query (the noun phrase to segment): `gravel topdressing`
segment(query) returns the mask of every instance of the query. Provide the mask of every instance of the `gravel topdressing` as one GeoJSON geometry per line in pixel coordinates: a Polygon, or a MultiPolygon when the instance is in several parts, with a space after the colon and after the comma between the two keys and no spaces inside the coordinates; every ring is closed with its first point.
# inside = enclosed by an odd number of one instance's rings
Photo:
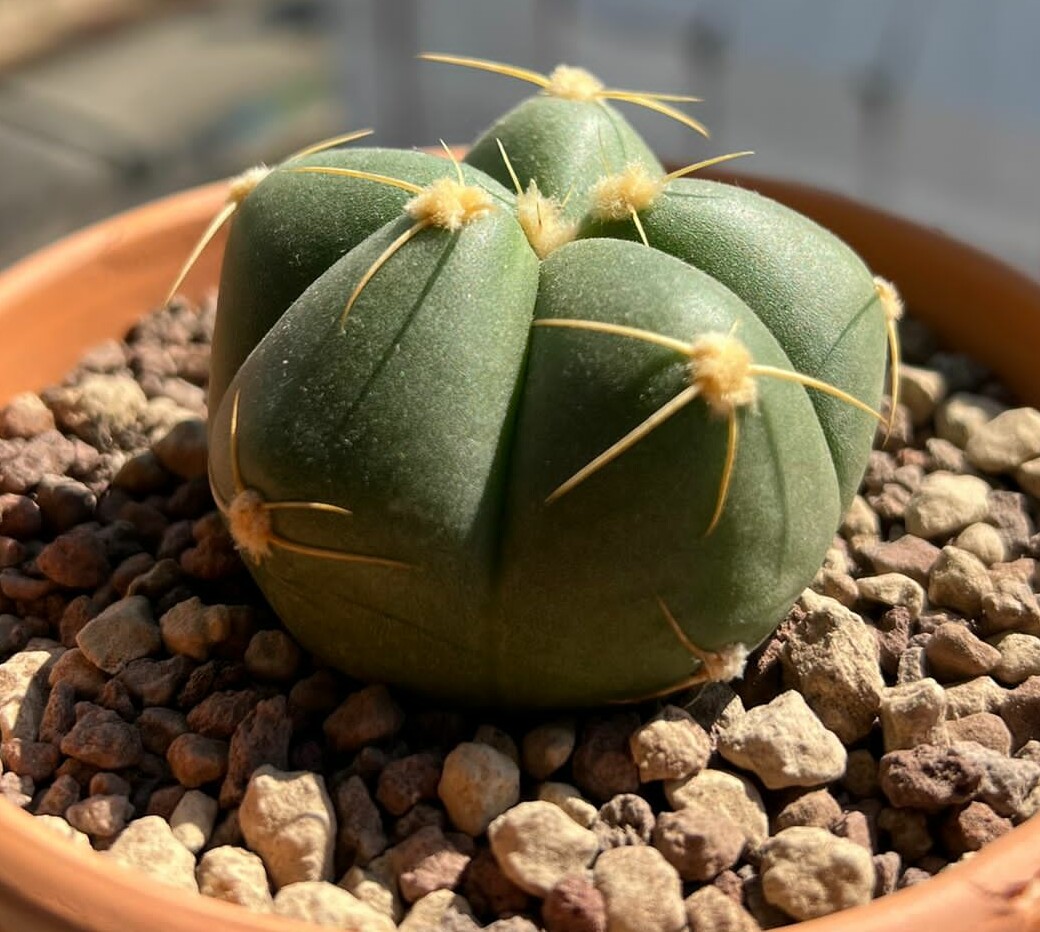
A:
{"type": "Polygon", "coordinates": [[[1040,608],[1038,604],[1040,411],[1015,407],[971,360],[940,351],[911,319],[902,324],[906,360],[893,436],[873,454],[861,489],[818,575],[772,638],[751,656],[744,679],[634,707],[612,707],[568,717],[499,717],[443,708],[321,668],[281,629],[244,569],[210,495],[206,478],[205,387],[214,308],[175,305],[91,352],[61,386],[14,398],[0,414],[0,794],[70,840],[186,890],[339,928],[511,932],[743,932],[821,916],[928,879],[1040,811],[1040,608]]]}

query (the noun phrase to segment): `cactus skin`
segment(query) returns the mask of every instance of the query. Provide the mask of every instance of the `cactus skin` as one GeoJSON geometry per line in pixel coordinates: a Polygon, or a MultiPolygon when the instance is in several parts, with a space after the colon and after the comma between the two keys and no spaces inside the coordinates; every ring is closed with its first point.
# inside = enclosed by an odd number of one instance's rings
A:
{"type": "MultiPolygon", "coordinates": [[[[299,159],[273,170],[239,206],[227,241],[221,275],[209,387],[209,408],[216,411],[234,374],[262,337],[306,288],[344,254],[388,222],[398,218],[410,194],[398,188],[359,179],[295,173],[284,169],[314,166],[354,169],[384,174],[421,185],[455,174],[450,161],[421,151],[366,147],[328,150],[299,159]]],[[[505,190],[489,185],[505,204],[513,199],[505,190]]],[[[472,175],[474,182],[487,183],[483,176],[472,175]]]]}
{"type": "MultiPolygon", "coordinates": [[[[794,368],[836,386],[876,407],[880,403],[885,369],[885,320],[871,274],[857,255],[837,237],[804,216],[754,192],[731,185],[697,179],[679,179],[670,183],[659,199],[639,216],[650,245],[710,274],[742,298],[774,334],[789,357],[794,368]]],[[[824,428],[839,478],[843,511],[851,503],[863,474],[877,424],[869,416],[828,395],[814,391],[812,399],[824,428]]],[[[580,236],[639,239],[632,220],[609,222],[588,220],[580,236]]]]}
{"type": "Polygon", "coordinates": [[[578,101],[537,95],[522,102],[497,121],[474,142],[464,161],[478,168],[508,187],[511,182],[496,141],[501,141],[524,187],[533,179],[543,194],[561,201],[571,195],[566,208],[567,216],[581,217],[588,206],[587,191],[604,172],[604,165],[616,170],[630,163],[639,163],[655,174],[664,172],[658,160],[622,114],[604,101],[578,101]]]}
{"type": "MultiPolygon", "coordinates": [[[[495,193],[495,209],[458,229],[425,227],[411,208],[379,227],[348,250],[314,216],[327,205],[319,198],[297,211],[294,187],[265,204],[266,179],[243,203],[259,213],[246,233],[221,288],[248,290],[223,300],[218,314],[249,316],[254,301],[265,304],[263,327],[213,348],[231,381],[211,420],[210,482],[248,566],[276,611],[305,647],[348,673],[464,703],[526,708],[587,706],[664,694],[698,677],[729,678],[738,659],[766,637],[818,568],[867,459],[874,425],[848,402],[877,406],[885,364],[885,312],[870,274],[849,250],[812,223],[764,199],[726,186],[676,180],[639,215],[651,246],[635,243],[634,223],[583,220],[582,238],[537,255],[528,242],[518,201],[474,166],[465,167],[466,178],[495,193]],[[711,369],[696,351],[708,336],[742,346],[744,380],[755,384],[738,402],[706,390],[711,369]],[[265,240],[282,235],[322,253],[275,302],[245,279],[296,254],[265,240]],[[690,402],[590,475],[588,467],[650,417],[685,397],[690,402]],[[797,384],[801,372],[845,390],[844,402],[797,384]],[[243,524],[244,503],[261,508],[265,527],[243,524]]],[[[485,135],[472,159],[510,181],[496,139],[502,139],[521,182],[560,196],[576,181],[590,186],[567,209],[595,207],[605,103],[538,96],[518,107],[485,135]]],[[[312,190],[316,183],[374,224],[368,182],[293,176],[312,190]]],[[[610,158],[661,177],[661,168],[622,146],[610,158]]],[[[366,168],[391,176],[386,160],[366,168]]],[[[443,161],[437,178],[454,174],[443,161]]]]}

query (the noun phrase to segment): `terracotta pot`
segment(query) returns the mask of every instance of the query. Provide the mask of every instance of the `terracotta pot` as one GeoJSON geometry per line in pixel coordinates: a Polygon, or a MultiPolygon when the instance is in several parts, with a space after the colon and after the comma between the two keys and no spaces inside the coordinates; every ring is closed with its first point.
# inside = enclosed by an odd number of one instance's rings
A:
{"type": "MultiPolygon", "coordinates": [[[[0,405],[16,391],[39,388],[60,378],[92,343],[118,335],[159,301],[199,232],[221,205],[224,188],[219,183],[167,198],[96,225],[24,260],[0,277],[0,405]]],[[[745,178],[743,182],[816,218],[851,243],[876,272],[894,280],[916,313],[949,342],[991,366],[1026,402],[1040,406],[1040,369],[1035,360],[1040,341],[1040,285],[985,255],[937,233],[841,197],[792,184],[745,178]]],[[[304,932],[313,926],[252,914],[224,903],[171,890],[88,852],[74,850],[22,811],[0,803],[0,931],[7,932],[195,932],[218,929],[222,932],[304,932]]],[[[969,862],[930,881],[862,907],[799,926],[807,932],[891,932],[895,930],[958,932],[1040,932],[1040,815],[988,847],[969,862]]],[[[183,291],[197,298],[217,283],[219,242],[197,267],[183,291]]]]}

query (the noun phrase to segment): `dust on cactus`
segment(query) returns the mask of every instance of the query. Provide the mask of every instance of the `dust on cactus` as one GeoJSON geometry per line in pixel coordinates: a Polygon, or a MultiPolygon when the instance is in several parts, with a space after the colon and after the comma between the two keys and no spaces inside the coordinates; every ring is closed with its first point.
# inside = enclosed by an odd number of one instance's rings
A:
{"type": "Polygon", "coordinates": [[[741,153],[708,159],[669,174],[608,100],[628,101],[700,125],[670,105],[677,97],[610,90],[586,72],[561,66],[550,76],[454,56],[427,57],[522,77],[541,91],[492,125],[461,164],[434,156],[383,149],[308,150],[269,173],[235,204],[221,284],[211,401],[210,485],[247,565],[277,613],[308,649],[359,678],[389,682],[453,701],[522,707],[574,706],[641,699],[740,674],[747,653],[769,634],[817,570],[866,465],[900,303],[848,247],[808,219],[747,190],[684,176],[741,153]]]}

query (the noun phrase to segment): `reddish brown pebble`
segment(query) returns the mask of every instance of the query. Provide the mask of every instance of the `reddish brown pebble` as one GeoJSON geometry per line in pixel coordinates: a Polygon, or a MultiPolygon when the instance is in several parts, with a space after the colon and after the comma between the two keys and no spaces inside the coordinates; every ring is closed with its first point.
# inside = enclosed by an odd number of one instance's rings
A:
{"type": "Polygon", "coordinates": [[[52,688],[41,720],[39,735],[41,741],[46,741],[58,745],[75,723],[75,712],[76,690],[70,682],[58,681],[52,688]]]}
{"type": "Polygon", "coordinates": [[[38,505],[30,497],[19,494],[5,493],[0,495],[0,534],[20,540],[25,540],[38,536],[42,529],[42,516],[38,505]]]}
{"type": "Polygon", "coordinates": [[[502,872],[490,851],[485,848],[480,848],[474,853],[463,878],[463,895],[478,915],[490,917],[521,913],[530,906],[531,898],[517,886],[502,872]]]}
{"type": "Polygon", "coordinates": [[[982,771],[978,763],[957,749],[922,745],[916,748],[890,752],[881,758],[879,769],[879,781],[882,790],[893,805],[900,808],[909,807],[931,812],[969,800],[981,781],[982,771]]]}
{"type": "Polygon", "coordinates": [[[963,680],[988,673],[1000,660],[1000,652],[971,633],[966,626],[955,622],[947,622],[937,628],[927,642],[926,655],[930,667],[941,681],[963,680]]]}
{"type": "Polygon", "coordinates": [[[71,775],[63,774],[56,777],[51,785],[40,798],[35,810],[35,814],[63,816],[68,807],[80,799],[81,791],[80,785],[71,775]]]}
{"type": "Polygon", "coordinates": [[[649,844],[655,827],[655,816],[649,803],[640,795],[629,793],[615,795],[599,809],[597,818],[591,827],[599,840],[601,849],[630,845],[649,844]]]}
{"type": "Polygon", "coordinates": [[[228,746],[225,741],[209,738],[189,732],[177,737],[169,746],[166,757],[174,777],[184,786],[191,789],[222,779],[227,771],[228,763],[228,746]]]}
{"type": "Polygon", "coordinates": [[[333,800],[338,822],[337,855],[346,863],[365,866],[387,848],[388,840],[385,834],[380,813],[361,778],[357,776],[352,776],[338,784],[333,795],[333,800]]]}
{"type": "Polygon", "coordinates": [[[189,731],[185,716],[176,710],[160,707],[151,707],[143,710],[138,717],[136,723],[146,750],[152,753],[165,756],[173,740],[189,731]]]}
{"type": "Polygon", "coordinates": [[[1031,740],[1040,738],[1040,676],[1033,676],[1009,692],[1000,710],[1000,714],[1012,734],[1013,746],[1016,750],[1031,740]]]}
{"type": "Polygon", "coordinates": [[[933,846],[933,834],[929,826],[927,816],[924,812],[912,809],[883,808],[877,818],[878,827],[889,836],[890,847],[900,854],[906,862],[915,862],[929,853],[933,846]]]}
{"type": "Polygon", "coordinates": [[[326,719],[323,726],[325,734],[334,750],[345,752],[355,751],[365,745],[378,742],[394,735],[404,725],[404,712],[393,699],[384,685],[373,685],[352,694],[326,719]]]}
{"type": "Polygon", "coordinates": [[[653,834],[653,844],[685,881],[708,881],[735,864],[745,847],[746,839],[742,830],[730,820],[706,808],[695,806],[672,812],[664,812],[659,815],[653,834]]]}
{"type": "Polygon", "coordinates": [[[438,889],[453,889],[459,881],[470,858],[461,853],[445,837],[438,827],[430,826],[420,830],[389,851],[390,861],[397,876],[402,896],[409,902],[414,902],[423,896],[438,889]]]}
{"type": "Polygon", "coordinates": [[[386,811],[395,816],[401,816],[420,801],[436,799],[442,764],[441,757],[431,752],[421,752],[390,762],[380,773],[375,796],[386,811]]]}
{"type": "Polygon", "coordinates": [[[41,783],[53,774],[60,761],[60,752],[52,743],[28,741],[20,738],[15,738],[0,744],[0,754],[4,767],[18,775],[32,778],[34,782],[41,783]]]}
{"type": "Polygon", "coordinates": [[[106,770],[116,770],[136,765],[141,760],[143,749],[139,732],[120,717],[116,712],[83,703],[77,710],[77,722],[62,740],[60,746],[63,753],[84,763],[106,770]]]}
{"type": "Polygon", "coordinates": [[[602,803],[620,793],[636,793],[639,788],[639,773],[630,751],[630,738],[639,725],[639,716],[632,712],[625,712],[606,718],[593,719],[586,724],[573,756],[572,767],[575,784],[593,800],[602,803]]]}
{"type": "Polygon", "coordinates": [[[176,784],[156,790],[150,794],[146,815],[157,815],[168,820],[187,791],[183,786],[176,784]]]}
{"type": "Polygon", "coordinates": [[[69,588],[82,589],[95,588],[108,578],[110,569],[105,548],[101,541],[91,533],[74,531],[60,536],[45,547],[36,558],[36,565],[43,574],[59,585],[69,588]]]}
{"type": "Polygon", "coordinates": [[[254,689],[215,692],[202,701],[187,714],[187,721],[190,729],[207,737],[229,739],[234,733],[238,726],[259,700],[259,695],[254,689]]]}
{"type": "Polygon", "coordinates": [[[263,764],[268,764],[281,771],[288,767],[289,744],[292,733],[292,723],[288,716],[286,699],[282,696],[276,696],[270,699],[260,701],[239,724],[230,742],[227,765],[227,773],[220,791],[220,804],[223,809],[238,805],[241,801],[253,771],[263,764]]]}
{"type": "Polygon", "coordinates": [[[947,733],[951,742],[964,741],[973,741],[985,747],[1007,756],[1011,754],[1011,733],[1000,716],[987,712],[980,712],[946,722],[947,733]]]}
{"type": "Polygon", "coordinates": [[[773,834],[786,828],[800,825],[830,829],[842,818],[841,807],[830,792],[826,788],[801,794],[785,805],[775,816],[773,834]]]}
{"type": "Polygon", "coordinates": [[[276,682],[289,682],[296,675],[303,654],[295,641],[280,629],[256,631],[249,642],[244,655],[244,661],[249,672],[258,679],[276,682]]]}
{"type": "Polygon", "coordinates": [[[974,800],[962,809],[950,814],[943,822],[940,828],[941,836],[950,853],[957,856],[969,851],[978,851],[985,845],[1011,831],[1013,826],[1011,820],[997,815],[988,805],[974,800]]]}
{"type": "Polygon", "coordinates": [[[607,932],[606,905],[602,894],[585,876],[571,875],[560,880],[547,895],[542,906],[542,917],[548,932],[607,932]]]}

